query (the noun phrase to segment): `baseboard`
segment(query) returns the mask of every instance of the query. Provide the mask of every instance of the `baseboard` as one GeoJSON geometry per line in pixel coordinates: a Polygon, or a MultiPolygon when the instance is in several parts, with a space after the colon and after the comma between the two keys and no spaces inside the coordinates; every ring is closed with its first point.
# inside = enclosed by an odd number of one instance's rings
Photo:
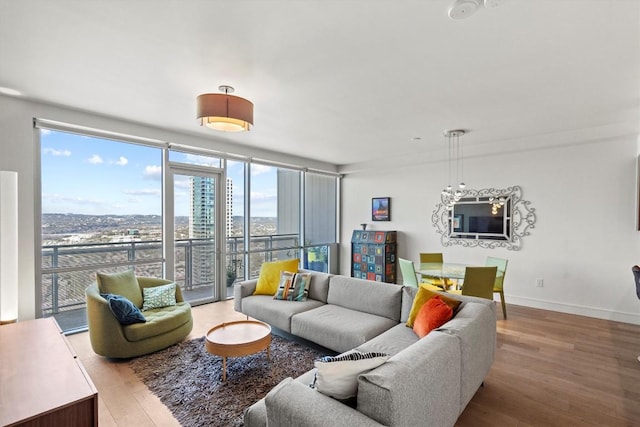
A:
{"type": "Polygon", "coordinates": [[[508,295],[505,297],[507,304],[512,304],[560,312],[616,321],[633,324],[640,325],[640,307],[637,313],[631,313],[608,310],[600,308],[584,306],[572,304],[561,303],[533,298],[508,295]]]}

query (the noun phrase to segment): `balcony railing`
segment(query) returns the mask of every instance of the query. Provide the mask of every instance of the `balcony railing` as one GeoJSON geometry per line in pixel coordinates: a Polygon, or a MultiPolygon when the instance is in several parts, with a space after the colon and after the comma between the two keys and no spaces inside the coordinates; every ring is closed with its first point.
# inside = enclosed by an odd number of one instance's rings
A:
{"type": "MultiPolygon", "coordinates": [[[[133,269],[138,276],[163,277],[162,241],[131,241],[129,242],[72,244],[68,245],[48,245],[42,247],[42,311],[45,316],[85,308],[85,288],[95,280],[95,272],[107,273],[119,271],[125,268],[133,269]]],[[[224,265],[226,269],[227,287],[235,281],[258,276],[262,262],[297,257],[304,248],[304,267],[320,271],[328,271],[328,260],[329,245],[300,247],[297,235],[277,235],[251,236],[251,248],[248,252],[250,271],[245,268],[245,239],[241,237],[231,237],[226,240],[226,258],[224,265]]],[[[186,300],[191,294],[195,299],[205,289],[213,289],[207,295],[217,296],[215,263],[209,262],[216,256],[214,239],[185,239],[175,241],[175,280],[185,292],[186,300]]]]}

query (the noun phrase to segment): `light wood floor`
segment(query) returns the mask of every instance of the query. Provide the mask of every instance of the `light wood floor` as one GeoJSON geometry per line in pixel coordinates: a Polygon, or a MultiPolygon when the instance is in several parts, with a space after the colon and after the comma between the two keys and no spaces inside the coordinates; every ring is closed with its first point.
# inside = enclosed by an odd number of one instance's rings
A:
{"type": "MultiPolygon", "coordinates": [[[[637,359],[640,349],[640,326],[516,306],[508,306],[508,321],[498,315],[498,344],[495,363],[485,381],[485,386],[480,388],[459,419],[456,426],[640,426],[640,364],[637,359]]],[[[114,362],[95,355],[91,349],[87,332],[68,337],[99,391],[100,427],[119,426],[179,426],[168,410],[146,388],[129,369],[127,362],[114,362]]],[[[210,327],[223,321],[243,319],[242,315],[233,311],[233,301],[227,301],[193,308],[194,328],[190,338],[203,336],[210,327]]]]}

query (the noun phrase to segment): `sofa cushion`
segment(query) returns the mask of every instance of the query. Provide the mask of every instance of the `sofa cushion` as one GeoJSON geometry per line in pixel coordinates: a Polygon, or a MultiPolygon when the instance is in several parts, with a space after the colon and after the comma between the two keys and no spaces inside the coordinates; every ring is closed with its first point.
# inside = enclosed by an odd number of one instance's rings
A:
{"type": "Polygon", "coordinates": [[[326,303],[327,301],[329,287],[329,283],[330,279],[333,275],[325,273],[309,270],[305,270],[301,269],[300,272],[310,273],[312,277],[309,292],[309,298],[317,300],[326,303]]]}
{"type": "Polygon", "coordinates": [[[312,277],[310,273],[294,273],[283,271],[280,276],[280,280],[278,288],[273,298],[277,300],[302,301],[306,301],[308,296],[310,283],[312,277]]]}
{"type": "Polygon", "coordinates": [[[394,284],[385,283],[353,278],[344,276],[332,276],[330,280],[327,303],[350,309],[385,317],[399,323],[402,292],[402,287],[394,284]]]}
{"type": "Polygon", "coordinates": [[[337,352],[345,352],[358,346],[396,325],[397,322],[385,317],[349,309],[333,304],[327,304],[314,309],[294,315],[291,319],[291,333],[300,337],[314,342],[337,352]]]}
{"type": "Polygon", "coordinates": [[[418,287],[407,286],[403,286],[402,290],[402,294],[401,313],[400,322],[407,322],[413,303],[414,298],[418,291],[418,287]]]}
{"type": "Polygon", "coordinates": [[[111,311],[119,322],[123,325],[127,325],[135,323],[145,323],[146,319],[138,307],[137,307],[130,301],[123,296],[112,294],[101,294],[102,297],[107,300],[107,302],[111,311]]]}
{"type": "Polygon", "coordinates": [[[280,273],[283,271],[296,272],[298,271],[299,259],[287,260],[270,262],[266,262],[262,264],[254,295],[268,295],[272,296],[276,293],[280,279],[280,273]]]}
{"type": "Polygon", "coordinates": [[[143,306],[142,308],[144,311],[176,305],[176,283],[170,283],[168,284],[151,287],[147,287],[143,289],[143,306]]]}
{"type": "Polygon", "coordinates": [[[291,332],[291,319],[293,315],[314,309],[325,305],[322,302],[310,299],[300,302],[294,301],[274,300],[272,296],[262,295],[253,295],[242,299],[242,313],[267,323],[270,325],[283,330],[289,333],[291,332]]]}
{"type": "Polygon", "coordinates": [[[387,361],[390,357],[388,354],[375,352],[367,353],[363,353],[355,349],[337,356],[326,356],[318,360],[314,364],[316,369],[314,387],[320,392],[326,395],[342,400],[357,396],[357,376],[362,373],[366,372],[379,366],[387,361]]]}
{"type": "Polygon", "coordinates": [[[435,296],[439,296],[445,303],[451,307],[454,314],[461,303],[459,300],[451,298],[443,293],[439,292],[432,291],[423,287],[420,287],[414,299],[409,317],[406,322],[407,327],[412,327],[416,317],[421,307],[430,299],[435,296]]]}
{"type": "Polygon", "coordinates": [[[404,324],[397,324],[397,325],[357,347],[355,348],[362,352],[380,352],[392,355],[396,354],[418,341],[419,339],[415,332],[411,328],[407,328],[404,324]]]}
{"type": "Polygon", "coordinates": [[[434,296],[427,301],[420,309],[414,323],[413,330],[418,336],[421,339],[434,329],[439,327],[451,319],[453,312],[452,308],[444,302],[440,296],[434,296]]]}
{"type": "MultiPolygon", "coordinates": [[[[286,378],[269,392],[265,397],[267,420],[266,425],[277,427],[303,426],[308,427],[384,427],[357,411],[334,399],[324,395],[291,378],[286,378]]],[[[245,423],[245,427],[254,427],[254,425],[245,423]]]]}
{"type": "Polygon", "coordinates": [[[136,307],[141,308],[143,303],[143,298],[141,290],[133,270],[127,270],[127,271],[116,273],[97,273],[96,275],[99,292],[103,294],[110,294],[121,295],[133,303],[136,307]]]}
{"type": "Polygon", "coordinates": [[[189,304],[184,301],[173,306],[149,310],[144,313],[147,320],[144,324],[139,323],[123,326],[123,332],[127,340],[131,342],[141,341],[148,338],[164,334],[178,328],[191,321],[191,309],[189,304]]]}

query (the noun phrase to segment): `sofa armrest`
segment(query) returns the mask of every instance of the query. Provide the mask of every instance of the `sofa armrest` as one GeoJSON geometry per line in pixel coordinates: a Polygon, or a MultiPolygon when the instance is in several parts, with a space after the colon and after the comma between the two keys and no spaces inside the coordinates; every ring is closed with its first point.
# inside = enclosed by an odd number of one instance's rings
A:
{"type": "Polygon", "coordinates": [[[426,336],[395,355],[382,365],[358,377],[358,410],[380,423],[392,427],[417,426],[421,425],[436,426],[453,426],[461,412],[460,404],[461,386],[461,352],[459,339],[449,334],[436,331],[432,331],[426,336]]]}
{"type": "Polygon", "coordinates": [[[369,427],[382,425],[354,409],[309,387],[288,377],[270,391],[265,398],[268,426],[290,426],[325,427],[329,424],[333,427],[369,427]]]}
{"type": "Polygon", "coordinates": [[[242,313],[242,299],[249,296],[253,294],[256,288],[257,283],[258,279],[251,279],[246,281],[238,282],[234,284],[234,307],[235,311],[242,313]]]}

